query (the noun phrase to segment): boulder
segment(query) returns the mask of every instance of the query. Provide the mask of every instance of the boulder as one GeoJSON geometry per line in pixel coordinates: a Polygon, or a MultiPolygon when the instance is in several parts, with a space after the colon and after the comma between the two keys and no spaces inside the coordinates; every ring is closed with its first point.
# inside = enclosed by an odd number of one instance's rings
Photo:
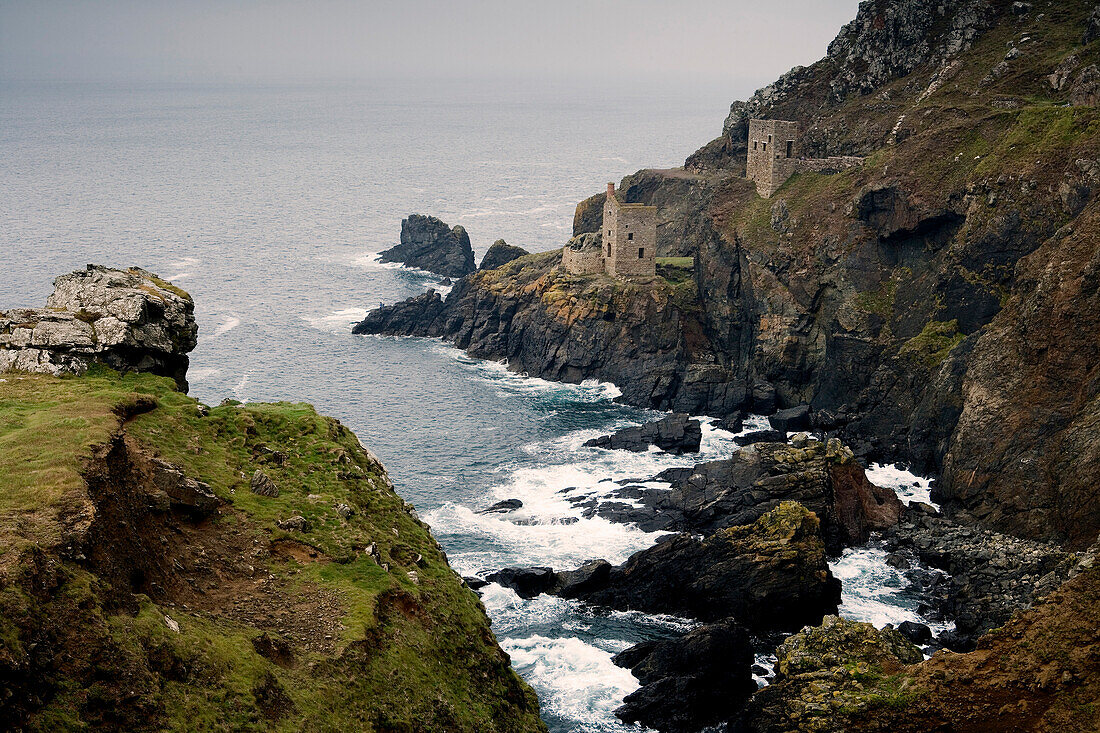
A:
{"type": "Polygon", "coordinates": [[[926,624],[910,621],[905,621],[898,624],[897,631],[904,637],[914,644],[924,645],[929,643],[932,639],[932,631],[926,624]]]}
{"type": "Polygon", "coordinates": [[[530,254],[521,247],[507,244],[503,239],[498,239],[488,250],[480,263],[479,270],[488,270],[498,268],[518,258],[530,254]]]}
{"type": "Polygon", "coordinates": [[[280,492],[276,484],[260,469],[256,469],[250,481],[250,489],[252,493],[273,498],[278,497],[280,492]]]}
{"type": "Polygon", "coordinates": [[[625,428],[614,433],[589,440],[584,445],[588,447],[595,447],[626,450],[634,452],[645,452],[652,444],[667,452],[677,454],[699,451],[702,435],[700,421],[682,413],[677,413],[667,417],[635,427],[625,428]]]}
{"type": "Polygon", "coordinates": [[[486,580],[513,589],[521,598],[533,598],[552,589],[556,581],[556,575],[550,567],[532,567],[530,568],[506,568],[487,575],[486,580]]]}
{"type": "Polygon", "coordinates": [[[643,642],[616,655],[613,660],[617,665],[629,668],[642,683],[642,687],[629,695],[614,713],[627,724],[640,723],[648,728],[673,732],[697,731],[729,720],[756,689],[751,670],[754,657],[752,644],[746,629],[735,622],[727,620],[697,628],[680,638],[643,642]]]}
{"type": "Polygon", "coordinates": [[[194,303],[188,294],[147,271],[137,268],[119,270],[89,264],[85,269],[57,278],[45,309],[18,309],[0,312],[0,372],[11,370],[53,374],[83,374],[92,363],[101,363],[121,371],[143,371],[173,378],[181,390],[186,391],[187,354],[197,346],[197,326],[194,316],[194,303]]]}
{"type": "Polygon", "coordinates": [[[791,432],[808,430],[811,428],[810,409],[809,405],[802,404],[791,408],[780,410],[768,417],[769,423],[774,430],[786,433],[791,432]]]}
{"type": "Polygon", "coordinates": [[[479,514],[502,513],[510,512],[523,507],[523,501],[514,498],[500,501],[478,512],[479,514]]]}
{"type": "Polygon", "coordinates": [[[901,665],[921,662],[924,654],[897,631],[889,628],[877,629],[870,623],[847,620],[834,615],[826,617],[819,626],[805,629],[789,637],[776,650],[776,670],[784,679],[850,664],[876,665],[887,670],[901,665]]]}
{"type": "Polygon", "coordinates": [[[740,435],[734,437],[734,442],[738,445],[745,446],[763,442],[780,443],[786,442],[787,438],[786,433],[782,431],[771,429],[753,431],[740,435]]]}
{"type": "Polygon", "coordinates": [[[410,267],[426,270],[443,276],[462,277],[475,270],[473,251],[469,237],[462,226],[450,227],[436,217],[413,214],[402,221],[400,244],[380,253],[380,261],[385,262],[398,262],[410,267]]]}
{"type": "Polygon", "coordinates": [[[208,484],[187,477],[176,467],[158,459],[152,459],[153,488],[167,496],[171,507],[199,518],[208,516],[214,512],[221,503],[208,484]]]}

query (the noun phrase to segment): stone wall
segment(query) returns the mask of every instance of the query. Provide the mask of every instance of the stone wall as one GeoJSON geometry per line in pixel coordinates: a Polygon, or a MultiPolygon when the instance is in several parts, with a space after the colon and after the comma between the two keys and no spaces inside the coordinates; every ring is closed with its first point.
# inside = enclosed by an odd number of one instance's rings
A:
{"type": "Polygon", "coordinates": [[[798,123],[793,121],[753,119],[749,121],[749,128],[747,144],[746,177],[755,182],[759,195],[765,198],[772,196],[794,173],[837,171],[861,165],[862,158],[851,156],[834,156],[826,158],[799,158],[798,123]]]}
{"type": "Polygon", "coordinates": [[[605,260],[599,239],[599,234],[585,233],[571,239],[562,252],[562,265],[568,273],[579,276],[605,273],[605,260]]]}
{"type": "Polygon", "coordinates": [[[862,165],[864,158],[853,156],[832,156],[825,158],[801,159],[793,161],[793,172],[823,172],[838,171],[862,165]]]}

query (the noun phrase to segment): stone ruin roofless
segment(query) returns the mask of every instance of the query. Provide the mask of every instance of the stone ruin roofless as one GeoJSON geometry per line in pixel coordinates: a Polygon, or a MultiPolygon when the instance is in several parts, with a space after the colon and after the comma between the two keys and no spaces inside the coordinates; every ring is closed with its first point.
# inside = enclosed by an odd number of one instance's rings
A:
{"type": "Polygon", "coordinates": [[[616,195],[614,183],[608,183],[606,199],[603,212],[603,229],[600,235],[586,234],[573,238],[563,251],[563,267],[572,275],[586,275],[603,273],[616,277],[655,277],[657,207],[638,203],[621,203],[616,195]]]}
{"type": "Polygon", "coordinates": [[[776,192],[792,174],[804,172],[821,172],[836,171],[861,165],[863,158],[851,156],[835,156],[824,158],[800,158],[798,123],[794,121],[750,119],[749,126],[746,177],[755,182],[758,194],[766,199],[776,192]]]}

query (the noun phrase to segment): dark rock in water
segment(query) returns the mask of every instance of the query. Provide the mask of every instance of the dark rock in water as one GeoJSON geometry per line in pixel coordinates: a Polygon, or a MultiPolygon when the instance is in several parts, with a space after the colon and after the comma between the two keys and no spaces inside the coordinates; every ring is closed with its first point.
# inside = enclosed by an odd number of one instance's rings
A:
{"type": "Polygon", "coordinates": [[[740,433],[743,429],[744,415],[739,412],[730,416],[715,423],[715,427],[734,433],[740,433]]]}
{"type": "Polygon", "coordinates": [[[802,405],[777,411],[767,419],[773,429],[782,432],[804,431],[811,429],[810,410],[809,405],[802,405]]]}
{"type": "Polygon", "coordinates": [[[753,664],[751,667],[751,672],[755,675],[762,677],[766,677],[771,675],[771,671],[761,665],[757,664],[753,664]]]}
{"type": "Polygon", "coordinates": [[[750,524],[783,501],[797,501],[819,517],[827,549],[832,554],[866,541],[871,531],[884,530],[897,524],[903,507],[892,491],[872,485],[848,448],[833,438],[826,443],[799,438],[798,444],[759,443],[738,452],[729,459],[698,464],[691,468],[672,468],[654,478],[671,483],[671,491],[626,486],[620,491],[635,504],[593,503],[589,511],[612,521],[633,522],[648,530],[667,529],[707,534],[727,527],[750,524]]]}
{"type": "Polygon", "coordinates": [[[776,430],[758,430],[734,437],[734,442],[739,445],[744,446],[750,445],[756,443],[768,442],[773,443],[785,443],[787,439],[786,433],[776,430]]]}
{"type": "Polygon", "coordinates": [[[523,501],[513,498],[500,501],[485,509],[479,511],[478,514],[501,513],[510,512],[523,507],[523,501]]]}
{"type": "Polygon", "coordinates": [[[435,318],[444,311],[445,303],[440,294],[432,288],[425,293],[390,306],[382,306],[369,312],[365,318],[351,329],[353,334],[370,334],[383,332],[385,324],[401,323],[408,321],[414,321],[421,318],[435,318]]]}
{"type": "Polygon", "coordinates": [[[473,251],[466,230],[460,226],[450,227],[436,217],[413,214],[402,221],[400,244],[379,254],[382,262],[396,262],[450,277],[462,277],[475,270],[473,251]]]}
{"type": "Polygon", "coordinates": [[[587,562],[578,569],[571,571],[563,571],[556,574],[555,590],[558,595],[567,598],[577,598],[597,589],[606,586],[613,566],[605,560],[600,559],[587,562]]]}
{"type": "Polygon", "coordinates": [[[478,590],[489,585],[489,581],[473,576],[463,576],[463,580],[468,587],[473,590],[478,590]]]}
{"type": "Polygon", "coordinates": [[[695,731],[730,720],[756,689],[750,670],[754,656],[748,632],[736,622],[727,620],[719,623],[701,626],[681,638],[643,642],[616,655],[613,660],[617,665],[629,668],[642,683],[642,687],[629,695],[614,713],[627,724],[640,722],[646,727],[673,733],[695,731]]]}
{"type": "Polygon", "coordinates": [[[686,616],[708,621],[731,617],[755,629],[796,629],[808,623],[816,623],[827,613],[835,613],[840,596],[840,584],[829,571],[818,520],[810,511],[790,501],[772,510],[751,525],[729,528],[702,540],[687,534],[674,535],[630,557],[624,564],[610,569],[604,584],[590,583],[589,587],[572,595],[596,605],[686,616]]]}
{"type": "Polygon", "coordinates": [[[892,567],[900,569],[908,569],[912,566],[909,560],[903,553],[893,552],[895,553],[889,553],[886,558],[886,564],[892,567]]]}
{"type": "Polygon", "coordinates": [[[682,413],[677,413],[667,417],[636,427],[625,428],[613,434],[592,439],[585,443],[585,447],[595,447],[626,450],[634,452],[645,452],[652,444],[667,452],[677,454],[699,451],[702,436],[700,421],[682,413]]]}
{"type": "Polygon", "coordinates": [[[932,634],[931,630],[926,624],[909,621],[904,621],[898,625],[897,630],[903,636],[911,642],[915,644],[922,645],[928,644],[932,638],[932,634]]]}
{"type": "Polygon", "coordinates": [[[453,280],[449,277],[445,277],[440,280],[440,286],[449,286],[453,285],[453,280]]]}
{"type": "Polygon", "coordinates": [[[507,244],[503,239],[498,239],[488,250],[480,263],[479,270],[489,270],[498,268],[518,258],[529,254],[527,251],[520,247],[507,244]]]}
{"type": "Polygon", "coordinates": [[[531,568],[506,568],[486,576],[486,581],[498,583],[503,586],[515,590],[517,594],[524,598],[533,598],[552,589],[556,580],[556,576],[552,569],[547,567],[533,567],[531,568]]]}

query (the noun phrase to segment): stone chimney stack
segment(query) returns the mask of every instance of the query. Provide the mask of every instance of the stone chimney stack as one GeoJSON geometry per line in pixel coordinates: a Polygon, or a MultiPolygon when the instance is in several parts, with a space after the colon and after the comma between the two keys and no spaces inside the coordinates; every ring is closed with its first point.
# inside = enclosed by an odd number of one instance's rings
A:
{"type": "Polygon", "coordinates": [[[615,184],[612,182],[607,182],[607,197],[614,197],[615,193],[615,184]]]}

